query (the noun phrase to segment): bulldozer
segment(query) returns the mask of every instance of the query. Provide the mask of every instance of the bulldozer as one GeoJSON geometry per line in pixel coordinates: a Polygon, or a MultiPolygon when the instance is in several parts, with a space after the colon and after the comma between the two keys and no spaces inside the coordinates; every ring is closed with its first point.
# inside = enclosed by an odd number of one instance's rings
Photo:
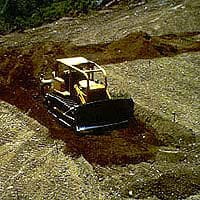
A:
{"type": "Polygon", "coordinates": [[[41,91],[44,98],[44,104],[48,111],[50,113],[64,125],[73,129],[78,133],[84,133],[101,130],[112,130],[127,127],[129,122],[133,115],[134,106],[134,102],[132,98],[122,99],[112,99],[108,90],[107,75],[103,67],[94,62],[82,57],[74,57],[70,58],[56,59],[58,68],[63,70],[60,74],[59,70],[52,72],[52,79],[46,79],[42,75],[40,79],[41,87],[41,91]]]}

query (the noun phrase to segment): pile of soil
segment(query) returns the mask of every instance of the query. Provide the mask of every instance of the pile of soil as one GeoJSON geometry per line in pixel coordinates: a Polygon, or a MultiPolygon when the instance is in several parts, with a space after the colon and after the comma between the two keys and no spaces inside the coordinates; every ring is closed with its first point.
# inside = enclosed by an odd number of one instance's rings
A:
{"type": "Polygon", "coordinates": [[[13,86],[12,84],[26,88],[36,88],[38,85],[38,78],[40,73],[47,73],[52,70],[54,70],[56,66],[55,61],[56,58],[67,57],[82,56],[95,61],[101,64],[119,63],[136,59],[150,59],[165,56],[171,56],[190,51],[200,51],[200,42],[191,39],[193,37],[200,34],[200,32],[175,34],[159,36],[150,36],[149,34],[142,32],[130,33],[125,37],[110,43],[98,44],[92,44],[81,46],[72,45],[69,41],[60,43],[59,42],[43,43],[37,43],[29,46],[19,47],[2,48],[0,52],[1,69],[0,70],[1,75],[0,84],[13,86]]]}

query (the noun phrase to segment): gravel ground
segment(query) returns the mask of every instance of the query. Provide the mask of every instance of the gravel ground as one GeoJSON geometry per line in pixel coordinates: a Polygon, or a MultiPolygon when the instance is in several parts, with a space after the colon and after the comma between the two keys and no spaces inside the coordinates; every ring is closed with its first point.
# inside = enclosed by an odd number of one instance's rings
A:
{"type": "Polygon", "coordinates": [[[1,159],[0,164],[0,198],[3,199],[78,199],[99,199],[99,197],[105,197],[106,192],[102,193],[97,183],[97,176],[91,165],[81,156],[77,158],[73,158],[70,156],[64,154],[64,143],[60,140],[51,139],[48,133],[48,129],[42,126],[36,121],[28,117],[26,114],[22,113],[16,108],[2,101],[0,103],[0,155],[1,159]]]}
{"type": "Polygon", "coordinates": [[[200,199],[200,167],[199,86],[199,30],[200,24],[199,1],[193,0],[159,1],[155,0],[140,6],[132,1],[127,5],[92,13],[90,16],[84,16],[76,18],[63,18],[56,22],[38,28],[27,30],[22,33],[12,33],[0,38],[0,63],[1,74],[0,81],[3,86],[0,95],[5,100],[20,107],[23,112],[1,100],[0,105],[0,199],[7,199],[153,199],[185,199],[189,200],[200,199]],[[110,135],[81,137],[76,136],[57,125],[52,128],[55,123],[42,111],[42,107],[33,97],[38,95],[37,86],[37,79],[42,70],[50,70],[56,56],[72,56],[80,54],[99,61],[108,70],[111,93],[115,96],[132,96],[136,102],[136,108],[135,115],[154,131],[150,134],[143,129],[142,134],[133,135],[134,131],[128,132],[114,132],[110,135]],[[130,155],[137,153],[141,155],[152,152],[152,156],[137,163],[125,156],[119,157],[119,152],[126,152],[130,155]],[[138,46],[124,52],[126,46],[132,46],[126,41],[129,34],[138,39],[130,43],[138,46]],[[100,165],[107,154],[110,161],[114,155],[113,165],[100,165]],[[143,45],[147,36],[153,39],[148,43],[151,51],[145,50],[143,45]],[[43,127],[36,121],[26,115],[34,117],[48,128],[43,127]],[[126,161],[123,166],[119,158],[126,161]],[[122,133],[126,133],[128,137],[123,137],[122,133]],[[10,87],[11,91],[4,93],[10,87]],[[164,55],[160,55],[165,48],[164,55]],[[124,49],[119,48],[120,43],[124,49]],[[139,35],[137,31],[143,31],[139,35]],[[170,54],[169,50],[175,51],[170,54]],[[71,152],[76,152],[75,156],[71,152]]]}
{"type": "Polygon", "coordinates": [[[199,143],[190,143],[186,145],[176,146],[158,146],[155,157],[145,162],[141,162],[137,164],[131,164],[123,166],[119,165],[114,165],[109,167],[96,165],[92,165],[86,161],[84,157],[81,155],[75,157],[68,154],[64,153],[64,142],[60,140],[56,140],[51,138],[46,128],[42,126],[36,121],[28,117],[26,113],[23,113],[13,106],[1,101],[0,104],[0,122],[1,126],[0,131],[0,154],[1,158],[0,177],[0,194],[1,199],[83,199],[153,199],[198,199],[200,195],[200,178],[200,158],[199,143]]]}
{"type": "Polygon", "coordinates": [[[200,71],[199,64],[200,52],[195,53],[187,53],[172,57],[157,58],[152,60],[139,60],[106,66],[110,79],[109,79],[111,90],[114,94],[120,94],[123,96],[132,96],[136,102],[146,108],[171,121],[174,121],[174,113],[175,115],[175,122],[187,127],[187,128],[192,129],[196,134],[200,135],[200,123],[199,119],[200,113],[200,97],[199,93],[200,89],[200,81],[199,77],[200,71]]]}

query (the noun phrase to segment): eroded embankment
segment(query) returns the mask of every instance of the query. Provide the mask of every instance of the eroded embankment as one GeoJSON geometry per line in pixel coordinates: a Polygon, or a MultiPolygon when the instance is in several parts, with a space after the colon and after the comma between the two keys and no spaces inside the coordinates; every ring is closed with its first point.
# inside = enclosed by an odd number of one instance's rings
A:
{"type": "MultiPolygon", "coordinates": [[[[49,116],[47,112],[43,107],[42,102],[42,98],[40,94],[38,77],[40,73],[50,74],[51,70],[56,68],[55,62],[55,58],[63,57],[84,56],[101,64],[115,63],[141,58],[152,58],[164,56],[170,56],[189,51],[200,51],[200,43],[191,39],[200,33],[188,33],[176,35],[168,35],[157,37],[153,37],[145,33],[140,32],[138,33],[133,33],[117,41],[111,43],[94,45],[80,46],[74,46],[69,43],[49,43],[35,44],[30,46],[16,47],[1,49],[0,55],[1,67],[1,77],[0,98],[20,108],[30,116],[34,118],[49,129],[51,136],[55,138],[62,139],[66,144],[66,152],[77,155],[82,154],[89,162],[103,165],[136,163],[154,158],[155,147],[166,140],[157,137],[154,129],[150,125],[148,129],[145,124],[148,120],[140,121],[141,115],[138,115],[137,121],[131,124],[129,128],[124,130],[114,131],[110,134],[96,135],[89,135],[84,137],[80,137],[76,135],[70,130],[62,127],[49,116]]],[[[154,122],[150,120],[152,124],[154,122]]],[[[166,142],[174,140],[172,139],[166,142]]]]}

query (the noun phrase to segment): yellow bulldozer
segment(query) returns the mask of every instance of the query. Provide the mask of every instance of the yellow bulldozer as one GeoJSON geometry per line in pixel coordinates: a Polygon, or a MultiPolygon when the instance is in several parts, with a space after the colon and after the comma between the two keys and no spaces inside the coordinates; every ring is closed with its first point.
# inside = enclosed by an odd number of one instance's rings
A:
{"type": "Polygon", "coordinates": [[[81,133],[97,130],[109,130],[119,128],[126,127],[133,115],[134,103],[132,99],[112,99],[109,93],[108,88],[106,71],[100,66],[94,62],[82,57],[75,57],[71,58],[67,58],[57,59],[58,66],[60,65],[59,69],[62,69],[62,75],[55,71],[52,72],[52,79],[46,79],[41,76],[41,90],[44,97],[44,103],[50,113],[63,124],[68,127],[73,128],[76,132],[81,133]]]}

